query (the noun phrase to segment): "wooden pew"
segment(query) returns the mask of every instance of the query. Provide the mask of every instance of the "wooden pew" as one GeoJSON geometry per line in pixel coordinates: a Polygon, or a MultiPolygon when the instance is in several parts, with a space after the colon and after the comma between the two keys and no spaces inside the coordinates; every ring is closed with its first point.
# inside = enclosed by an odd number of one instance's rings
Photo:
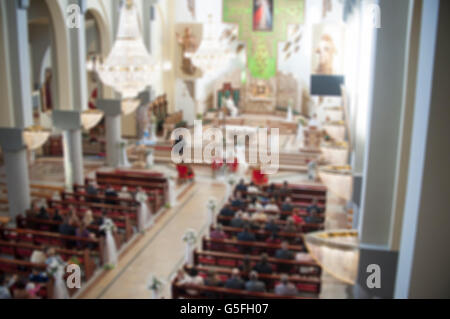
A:
{"type": "MultiPolygon", "coordinates": [[[[113,220],[118,229],[123,231],[125,235],[125,240],[128,241],[133,235],[132,223],[129,216],[125,215],[126,216],[117,216],[108,212],[105,216],[113,220]]],[[[99,221],[102,217],[102,213],[99,211],[94,211],[93,209],[92,214],[94,221],[99,221]]],[[[83,219],[87,210],[77,210],[76,213],[79,218],[83,219]]],[[[45,229],[40,229],[45,231],[54,228],[52,229],[56,228],[50,226],[60,226],[56,223],[47,223],[48,227],[45,229]]],[[[47,208],[47,213],[48,211],[50,217],[52,218],[54,214],[55,210],[54,208],[47,208]]],[[[34,214],[29,210],[25,212],[27,217],[35,218],[34,214]]],[[[63,216],[67,214],[69,210],[59,210],[60,215],[63,216]]],[[[90,225],[93,231],[97,230],[97,225],[90,225]]],[[[37,219],[41,224],[45,228],[44,224],[42,224],[42,219],[37,219]]]]}
{"type": "Polygon", "coordinates": [[[157,190],[162,197],[162,205],[166,204],[168,200],[168,181],[163,174],[159,173],[146,173],[142,172],[126,171],[117,170],[113,172],[104,172],[98,171],[96,174],[96,178],[97,184],[102,185],[117,185],[121,187],[126,186],[132,190],[137,187],[141,187],[146,190],[157,190]]]}
{"type": "MultiPolygon", "coordinates": [[[[288,217],[295,213],[300,215],[301,217],[305,217],[310,215],[306,212],[308,211],[296,209],[295,208],[291,211],[278,211],[264,210],[263,212],[268,215],[273,215],[277,216],[277,215],[281,216],[288,217]]],[[[242,210],[250,214],[254,213],[258,210],[256,209],[242,208],[237,208],[232,206],[228,204],[224,205],[224,207],[227,207],[232,209],[232,210],[238,212],[236,211],[242,210]]],[[[318,213],[316,216],[324,221],[325,215],[325,213],[318,213]]]]}
{"type": "MultiPolygon", "coordinates": [[[[292,243],[299,244],[303,244],[303,233],[287,233],[280,231],[276,233],[278,238],[283,241],[287,241],[292,244],[292,243]]],[[[272,232],[261,229],[256,230],[250,229],[250,232],[255,234],[256,238],[261,241],[267,240],[272,234],[272,232]]],[[[240,232],[244,231],[244,228],[239,228],[226,226],[222,226],[222,230],[231,238],[235,238],[240,232]]],[[[212,231],[216,228],[212,227],[209,229],[212,231]]]]}
{"type": "Polygon", "coordinates": [[[69,241],[75,242],[79,241],[84,243],[94,245],[90,252],[99,258],[101,264],[103,264],[104,254],[103,255],[105,245],[103,236],[97,239],[63,235],[56,233],[24,229],[0,227],[0,240],[11,242],[24,242],[36,245],[43,245],[61,247],[66,247],[66,243],[69,241]]]}
{"type": "MultiPolygon", "coordinates": [[[[27,215],[25,218],[26,228],[35,230],[44,231],[51,231],[57,229],[63,222],[56,221],[50,220],[46,220],[33,217],[27,215]]],[[[116,232],[114,235],[118,249],[119,248],[132,237],[132,231],[131,226],[129,222],[128,217],[125,217],[125,229],[123,229],[123,238],[116,232]]],[[[89,231],[94,233],[98,237],[100,234],[100,226],[91,224],[87,228],[89,231]]],[[[120,229],[120,227],[117,228],[120,229]]]]}
{"type": "MultiPolygon", "coordinates": [[[[14,258],[18,260],[29,259],[35,250],[39,250],[43,251],[46,247],[27,243],[18,243],[7,241],[0,241],[0,254],[14,256],[14,258]]],[[[82,251],[75,250],[71,250],[59,248],[55,248],[55,252],[61,256],[67,262],[70,258],[75,257],[80,261],[80,267],[84,270],[85,280],[88,281],[93,275],[95,271],[96,266],[90,255],[88,248],[82,251]]]]}
{"type": "MultiPolygon", "coordinates": [[[[291,193],[287,195],[292,199],[292,201],[297,203],[297,205],[307,206],[311,204],[312,204],[313,200],[317,198],[317,203],[319,207],[323,207],[326,203],[326,196],[319,196],[304,194],[291,193]]],[[[256,193],[252,192],[243,191],[239,191],[235,189],[234,194],[235,195],[239,192],[246,198],[250,198],[254,197],[263,196],[269,198],[276,196],[264,191],[256,193]]]]}
{"type": "MultiPolygon", "coordinates": [[[[214,239],[206,237],[202,237],[202,250],[230,252],[234,253],[245,252],[252,255],[259,255],[262,253],[266,253],[270,256],[274,256],[276,251],[281,248],[281,244],[277,244],[254,241],[252,242],[241,241],[234,239],[214,239]]],[[[302,245],[289,245],[288,249],[295,253],[301,252],[305,252],[305,247],[302,245]]]]}
{"type": "Polygon", "coordinates": [[[314,299],[316,298],[298,297],[291,297],[281,296],[271,293],[250,292],[243,290],[230,289],[221,287],[213,287],[202,285],[195,285],[191,284],[187,285],[180,285],[175,278],[172,284],[172,298],[176,299],[180,298],[193,299],[204,299],[206,293],[214,294],[214,298],[221,299],[227,298],[252,299],[314,299]],[[192,290],[197,292],[197,295],[192,295],[186,292],[192,290]]]}
{"type": "Polygon", "coordinates": [[[113,211],[119,213],[124,216],[126,215],[130,217],[131,220],[137,220],[137,213],[138,207],[128,207],[124,206],[90,202],[71,200],[57,200],[51,199],[47,201],[48,207],[53,208],[60,207],[67,208],[72,205],[75,208],[79,209],[83,208],[98,211],[102,211],[104,210],[109,211],[113,211]]]}
{"type": "MultiPolygon", "coordinates": [[[[0,271],[9,274],[16,274],[20,276],[29,276],[32,272],[33,268],[42,272],[46,271],[47,266],[44,264],[40,264],[32,263],[28,261],[18,260],[16,259],[0,258],[0,271]]],[[[38,294],[41,297],[47,299],[51,299],[53,295],[53,281],[49,280],[46,284],[44,284],[38,294]]]]}
{"type": "MultiPolygon", "coordinates": [[[[294,276],[290,276],[289,281],[294,284],[297,288],[299,292],[311,293],[316,294],[320,294],[321,290],[321,281],[319,278],[311,277],[305,277],[296,275],[294,276]]],[[[221,280],[225,281],[231,276],[232,272],[232,268],[218,267],[201,266],[194,265],[195,269],[199,271],[200,276],[205,277],[210,271],[220,276],[221,280]]],[[[259,273],[257,278],[265,283],[268,290],[272,291],[275,287],[281,280],[281,274],[265,274],[259,273]]],[[[242,278],[248,279],[250,274],[242,272],[240,274],[242,278]]],[[[189,268],[186,264],[185,268],[186,270],[189,268]]]]}
{"type": "MultiPolygon", "coordinates": [[[[194,265],[203,265],[224,267],[233,268],[238,268],[243,262],[246,256],[243,254],[229,253],[213,251],[200,251],[194,250],[194,265]]],[[[321,267],[314,262],[310,262],[291,260],[285,260],[269,257],[268,262],[274,267],[275,273],[280,265],[293,267],[291,273],[301,274],[304,276],[320,278],[321,272],[321,267]]],[[[247,256],[254,263],[260,261],[260,256],[247,256]]]]}
{"type": "MultiPolygon", "coordinates": [[[[303,224],[301,225],[296,225],[298,232],[303,233],[307,233],[312,232],[319,231],[324,229],[324,224],[303,224]]],[[[232,218],[233,217],[222,216],[221,215],[217,216],[218,223],[223,223],[223,222],[227,223],[231,222],[232,218]]],[[[283,220],[275,220],[275,223],[281,227],[285,227],[287,222],[283,220]]],[[[264,225],[266,222],[259,221],[255,221],[256,224],[264,225]]]]}

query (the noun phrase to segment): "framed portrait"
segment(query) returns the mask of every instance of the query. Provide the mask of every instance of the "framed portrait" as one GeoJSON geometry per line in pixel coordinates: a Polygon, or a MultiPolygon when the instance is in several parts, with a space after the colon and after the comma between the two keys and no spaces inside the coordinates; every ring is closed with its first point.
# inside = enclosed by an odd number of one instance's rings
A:
{"type": "Polygon", "coordinates": [[[273,4],[274,0],[253,0],[253,31],[273,31],[273,4]]]}

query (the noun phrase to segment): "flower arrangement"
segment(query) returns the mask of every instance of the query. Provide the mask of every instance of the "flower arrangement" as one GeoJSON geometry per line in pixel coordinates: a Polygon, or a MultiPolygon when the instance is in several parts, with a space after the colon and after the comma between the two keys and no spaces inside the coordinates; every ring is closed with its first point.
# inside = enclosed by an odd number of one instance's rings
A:
{"type": "Polygon", "coordinates": [[[118,142],[118,144],[117,144],[119,149],[123,149],[127,144],[126,141],[122,140],[123,141],[118,142]]]}
{"type": "Polygon", "coordinates": [[[158,293],[162,291],[163,287],[165,286],[165,282],[161,280],[154,275],[151,275],[148,284],[148,290],[158,293]]]}
{"type": "Polygon", "coordinates": [[[67,264],[58,256],[54,257],[52,257],[47,267],[47,273],[51,276],[55,276],[55,275],[61,267],[64,268],[67,264]]]}
{"type": "Polygon", "coordinates": [[[304,118],[300,118],[298,121],[298,123],[302,125],[302,126],[306,126],[306,122],[304,118]]]}
{"type": "Polygon", "coordinates": [[[208,209],[212,211],[215,211],[216,207],[216,200],[215,198],[211,198],[208,200],[207,207],[208,209]]]}
{"type": "Polygon", "coordinates": [[[190,245],[194,245],[197,241],[197,236],[196,231],[192,229],[188,229],[184,235],[182,239],[183,241],[184,242],[190,245]]]}
{"type": "Polygon", "coordinates": [[[79,258],[75,256],[73,256],[68,260],[68,264],[74,264],[80,266],[81,264],[81,262],[79,258]]]}
{"type": "Polygon", "coordinates": [[[108,218],[107,217],[104,221],[104,223],[100,226],[100,230],[109,231],[110,231],[112,232],[116,230],[116,226],[112,220],[108,218]]]}
{"type": "Polygon", "coordinates": [[[236,179],[232,176],[231,175],[228,179],[228,183],[231,187],[232,186],[236,184],[236,179]]]}

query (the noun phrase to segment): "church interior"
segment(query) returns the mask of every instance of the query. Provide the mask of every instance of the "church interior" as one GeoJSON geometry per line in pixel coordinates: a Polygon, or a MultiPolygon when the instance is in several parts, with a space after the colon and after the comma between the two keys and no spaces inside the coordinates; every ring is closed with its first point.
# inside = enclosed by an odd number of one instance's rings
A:
{"type": "Polygon", "coordinates": [[[0,299],[405,299],[450,297],[449,203],[449,97],[449,1],[440,0],[0,0],[0,299]]]}

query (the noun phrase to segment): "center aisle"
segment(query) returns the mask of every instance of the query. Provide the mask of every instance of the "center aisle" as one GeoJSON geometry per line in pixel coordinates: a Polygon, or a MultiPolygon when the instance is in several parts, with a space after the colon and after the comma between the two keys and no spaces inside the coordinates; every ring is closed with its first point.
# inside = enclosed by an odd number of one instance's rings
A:
{"type": "Polygon", "coordinates": [[[206,204],[209,198],[215,197],[219,203],[224,199],[226,186],[223,184],[215,182],[199,181],[179,198],[177,206],[168,210],[158,221],[153,228],[149,230],[131,247],[122,255],[118,267],[108,272],[89,288],[81,297],[88,299],[112,299],[116,298],[125,299],[147,299],[151,298],[151,293],[147,288],[150,274],[154,274],[157,278],[166,282],[166,289],[161,297],[170,298],[170,285],[169,278],[179,267],[184,262],[185,246],[182,240],[186,230],[191,228],[199,232],[205,228],[207,220],[207,213],[206,204]]]}

